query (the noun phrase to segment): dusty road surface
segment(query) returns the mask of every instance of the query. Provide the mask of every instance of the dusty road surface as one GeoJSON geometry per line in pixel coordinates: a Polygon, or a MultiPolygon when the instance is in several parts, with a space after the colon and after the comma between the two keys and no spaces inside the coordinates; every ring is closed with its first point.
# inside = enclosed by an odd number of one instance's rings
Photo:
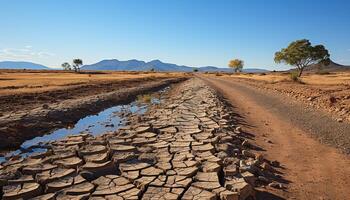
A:
{"type": "Polygon", "coordinates": [[[241,123],[244,131],[252,134],[254,143],[258,145],[264,156],[270,160],[276,160],[282,164],[279,170],[284,178],[279,181],[286,183],[286,190],[281,190],[261,189],[262,193],[258,194],[258,199],[340,199],[348,199],[350,194],[349,188],[350,182],[350,160],[348,155],[350,144],[350,124],[346,123],[339,123],[333,120],[327,114],[308,109],[298,102],[289,100],[288,96],[264,90],[260,90],[255,87],[243,83],[232,78],[203,76],[202,79],[208,84],[224,95],[235,108],[235,112],[241,117],[241,123]],[[270,193],[263,193],[267,191],[270,193]],[[344,154],[339,151],[345,152],[344,154]]]}

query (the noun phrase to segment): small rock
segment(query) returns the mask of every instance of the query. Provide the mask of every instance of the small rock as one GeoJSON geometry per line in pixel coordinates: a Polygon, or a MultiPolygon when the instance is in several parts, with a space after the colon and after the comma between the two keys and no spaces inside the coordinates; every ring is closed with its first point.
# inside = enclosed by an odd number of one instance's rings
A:
{"type": "Polygon", "coordinates": [[[337,120],[336,118],[337,122],[341,123],[342,121],[343,123],[343,119],[341,118],[337,118],[337,120]]]}
{"type": "Polygon", "coordinates": [[[279,162],[275,160],[276,161],[272,161],[271,164],[271,165],[275,167],[279,167],[280,165],[280,163],[279,162]]]}
{"type": "Polygon", "coordinates": [[[242,146],[249,147],[250,144],[249,143],[247,140],[245,140],[242,142],[242,146]]]}
{"type": "Polygon", "coordinates": [[[332,104],[336,103],[337,100],[336,99],[334,96],[330,96],[329,99],[330,103],[332,104]]]}
{"type": "Polygon", "coordinates": [[[239,126],[235,128],[234,132],[237,133],[241,133],[242,132],[242,128],[239,126]]]}
{"type": "Polygon", "coordinates": [[[271,144],[272,142],[272,141],[268,139],[264,139],[266,140],[264,141],[271,144]]]}
{"type": "Polygon", "coordinates": [[[313,101],[316,97],[310,97],[306,100],[310,101],[313,101]]]}
{"type": "Polygon", "coordinates": [[[225,176],[235,176],[237,173],[237,166],[234,164],[230,164],[232,165],[229,165],[225,167],[224,167],[223,171],[224,171],[225,176]]]}
{"type": "Polygon", "coordinates": [[[273,169],[268,163],[264,162],[261,166],[263,169],[269,171],[273,171],[273,169]]]}
{"type": "Polygon", "coordinates": [[[264,160],[264,158],[262,154],[256,154],[255,156],[256,157],[254,158],[260,162],[264,160]]]}
{"type": "Polygon", "coordinates": [[[242,153],[243,156],[255,158],[255,154],[247,150],[243,150],[242,153]]]}
{"type": "Polygon", "coordinates": [[[279,189],[283,189],[284,188],[283,184],[275,182],[273,182],[268,185],[268,186],[279,189]]]}
{"type": "Polygon", "coordinates": [[[222,160],[223,160],[228,157],[228,154],[226,152],[222,151],[220,151],[217,155],[217,157],[221,159],[222,160]]]}

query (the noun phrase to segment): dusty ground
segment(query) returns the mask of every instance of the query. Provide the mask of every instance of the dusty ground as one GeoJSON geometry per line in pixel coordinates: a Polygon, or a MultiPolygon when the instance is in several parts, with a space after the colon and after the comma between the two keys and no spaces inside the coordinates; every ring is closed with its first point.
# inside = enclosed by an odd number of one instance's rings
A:
{"type": "MultiPolygon", "coordinates": [[[[349,137],[350,123],[333,121],[328,113],[304,107],[299,101],[286,99],[285,95],[277,91],[263,90],[241,81],[225,77],[202,77],[207,86],[197,79],[192,79],[179,84],[170,91],[162,104],[152,107],[143,117],[131,116],[130,125],[116,132],[94,137],[84,134],[68,137],[62,140],[49,143],[47,153],[35,154],[24,160],[15,156],[0,166],[0,183],[4,199],[27,198],[44,194],[46,198],[64,199],[69,198],[107,197],[145,199],[228,199],[232,198],[249,199],[255,195],[252,186],[256,189],[256,197],[260,200],[299,199],[304,200],[308,199],[339,200],[347,199],[349,195],[348,186],[350,182],[350,158],[335,148],[319,143],[316,138],[345,151],[350,149],[349,137]]],[[[105,95],[98,95],[94,99],[104,99],[105,95]]]]}
{"type": "Polygon", "coordinates": [[[79,74],[71,72],[39,70],[0,70],[0,102],[2,106],[0,108],[0,115],[10,111],[31,109],[46,103],[50,104],[63,100],[80,98],[86,96],[100,94],[113,91],[119,88],[125,88],[130,87],[151,81],[169,78],[183,77],[184,73],[161,73],[139,72],[100,72],[84,72],[87,74],[79,74]]]}
{"type": "Polygon", "coordinates": [[[80,73],[76,73],[68,71],[56,70],[0,70],[0,79],[1,83],[0,88],[0,95],[18,94],[25,93],[31,93],[38,92],[49,91],[57,89],[63,89],[69,87],[83,85],[91,83],[105,83],[109,81],[119,81],[132,79],[133,80],[143,78],[155,78],[174,77],[184,74],[182,73],[167,73],[145,72],[100,71],[83,71],[80,73]]]}
{"type": "Polygon", "coordinates": [[[51,130],[58,128],[64,127],[75,122],[81,118],[87,115],[96,113],[107,107],[120,103],[126,103],[139,94],[158,89],[172,83],[180,81],[185,75],[181,73],[135,73],[113,72],[104,72],[101,74],[81,74],[58,72],[52,72],[32,71],[23,73],[16,71],[1,71],[0,76],[1,87],[0,92],[0,138],[2,141],[0,145],[0,149],[16,148],[25,140],[46,133],[51,130]]]}
{"type": "Polygon", "coordinates": [[[37,196],[41,199],[139,199],[147,200],[176,199],[192,200],[199,199],[214,200],[218,199],[225,200],[233,199],[252,200],[255,195],[254,186],[265,185],[274,180],[275,173],[268,160],[251,152],[252,147],[246,140],[247,134],[242,132],[236,125],[236,119],[230,107],[217,96],[215,91],[198,79],[192,79],[175,86],[161,104],[156,105],[142,116],[130,119],[130,125],[117,131],[94,137],[86,134],[81,134],[68,137],[58,141],[54,141],[47,144],[48,152],[35,154],[25,160],[14,156],[0,166],[0,185],[2,193],[0,197],[5,200],[22,198],[27,199],[37,196]]]}
{"type": "Polygon", "coordinates": [[[210,78],[204,77],[208,84],[215,88],[219,91],[236,107],[235,111],[241,118],[240,123],[244,126],[244,130],[252,134],[252,141],[260,147],[260,152],[270,160],[278,160],[281,164],[281,168],[277,169],[282,173],[282,182],[287,184],[287,190],[271,190],[271,188],[260,188],[261,193],[258,195],[259,199],[340,199],[347,199],[349,195],[348,186],[350,183],[350,161],[349,157],[332,147],[320,143],[316,139],[323,140],[324,143],[330,144],[343,150],[349,153],[350,145],[350,124],[332,121],[330,116],[326,113],[306,108],[298,101],[289,100],[285,95],[275,91],[258,90],[256,86],[232,78],[211,76],[210,78]]]}
{"type": "MultiPolygon", "coordinates": [[[[321,86],[330,85],[340,85],[344,84],[345,85],[349,85],[350,83],[350,72],[329,72],[329,74],[322,74],[324,75],[313,73],[304,73],[300,79],[305,83],[309,85],[317,85],[321,86]]],[[[231,77],[235,77],[249,79],[264,81],[268,83],[274,83],[289,82],[290,78],[290,76],[289,72],[269,72],[271,73],[243,74],[231,75],[231,77]]]]}
{"type": "MultiPolygon", "coordinates": [[[[289,97],[299,100],[311,107],[326,111],[332,114],[334,120],[345,121],[350,121],[350,72],[340,72],[323,75],[313,74],[304,74],[301,79],[304,84],[295,83],[291,81],[288,73],[277,73],[269,73],[265,75],[259,74],[224,75],[221,77],[226,78],[231,78],[246,84],[248,84],[259,88],[281,92],[289,97]]],[[[207,75],[211,77],[216,75],[207,75]]]]}

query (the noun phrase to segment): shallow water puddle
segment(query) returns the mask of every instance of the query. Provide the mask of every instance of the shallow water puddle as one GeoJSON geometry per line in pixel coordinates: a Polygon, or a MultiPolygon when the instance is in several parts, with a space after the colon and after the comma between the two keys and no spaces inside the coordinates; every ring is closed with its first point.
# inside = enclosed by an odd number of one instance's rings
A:
{"type": "Polygon", "coordinates": [[[0,163],[4,162],[6,157],[10,157],[15,155],[19,155],[23,157],[27,157],[33,153],[42,152],[46,152],[45,144],[51,141],[62,139],[69,135],[73,135],[81,133],[87,133],[95,136],[98,135],[117,130],[122,127],[125,126],[125,122],[130,114],[143,114],[146,112],[150,105],[160,104],[162,100],[162,95],[170,88],[168,87],[158,92],[151,94],[138,96],[137,100],[125,105],[120,105],[111,107],[106,109],[95,115],[87,116],[79,120],[73,127],[63,128],[56,130],[49,134],[33,138],[24,142],[18,150],[10,152],[4,156],[0,156],[0,163]]]}

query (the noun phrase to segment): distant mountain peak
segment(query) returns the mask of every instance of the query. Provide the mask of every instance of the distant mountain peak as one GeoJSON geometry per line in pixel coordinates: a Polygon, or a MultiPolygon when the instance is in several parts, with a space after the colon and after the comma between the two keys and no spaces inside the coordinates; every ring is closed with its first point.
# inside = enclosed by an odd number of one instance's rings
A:
{"type": "Polygon", "coordinates": [[[336,63],[335,62],[331,60],[329,64],[330,65],[325,65],[321,63],[319,64],[317,64],[311,65],[304,69],[307,71],[325,71],[329,72],[338,71],[350,70],[350,66],[347,66],[336,63]]]}
{"type": "Polygon", "coordinates": [[[51,69],[46,66],[39,64],[31,62],[21,61],[1,61],[0,64],[0,69],[51,69]]]}
{"type": "Polygon", "coordinates": [[[156,64],[165,63],[157,59],[156,60],[152,60],[149,62],[147,63],[158,63],[156,64]]]}

